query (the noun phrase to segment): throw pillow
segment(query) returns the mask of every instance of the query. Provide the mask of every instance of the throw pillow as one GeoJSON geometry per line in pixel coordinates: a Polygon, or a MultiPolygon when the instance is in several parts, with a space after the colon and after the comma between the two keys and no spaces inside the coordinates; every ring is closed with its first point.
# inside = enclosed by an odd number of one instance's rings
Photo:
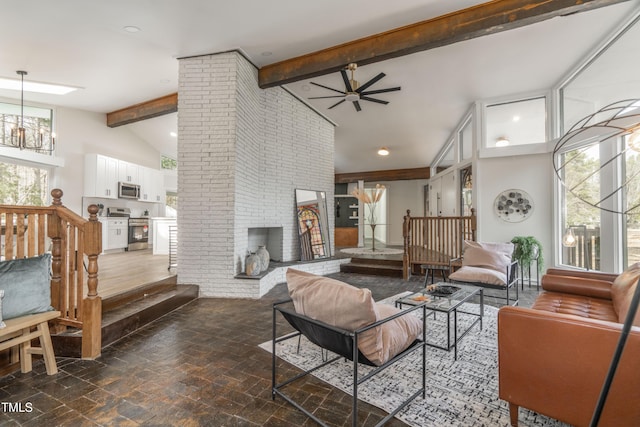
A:
{"type": "MultiPolygon", "coordinates": [[[[640,263],[635,263],[617,277],[611,287],[611,296],[614,308],[614,309],[618,315],[618,321],[622,323],[625,321],[628,313],[630,303],[636,288],[638,279],[640,279],[640,263]]],[[[633,324],[640,327],[640,312],[635,315],[633,324]]]]}
{"type": "Polygon", "coordinates": [[[0,289],[4,289],[4,305],[3,309],[4,319],[9,319],[26,315],[54,310],[51,306],[50,282],[51,262],[51,254],[45,254],[37,257],[11,260],[0,262],[0,289]]]}
{"type": "MultiPolygon", "coordinates": [[[[375,329],[380,329],[381,337],[381,346],[376,353],[366,357],[372,362],[378,366],[385,363],[406,349],[417,339],[422,336],[423,323],[420,318],[411,314],[406,314],[383,324],[375,329]]],[[[381,320],[402,311],[391,305],[387,304],[377,303],[376,307],[381,320]]]]}
{"type": "Polygon", "coordinates": [[[502,273],[506,273],[508,267],[511,262],[511,259],[514,248],[514,244],[510,242],[478,242],[465,240],[464,245],[464,249],[462,263],[463,266],[470,266],[495,270],[502,273]]]}
{"type": "Polygon", "coordinates": [[[464,266],[448,276],[451,281],[458,282],[480,283],[503,286],[506,286],[507,280],[506,271],[502,272],[494,269],[470,266],[464,266]]]}
{"type": "MultiPolygon", "coordinates": [[[[375,322],[378,316],[373,298],[369,289],[358,288],[337,280],[289,268],[286,273],[287,286],[297,313],[349,331],[354,331],[375,322]]],[[[360,334],[358,348],[370,361],[369,355],[375,354],[381,343],[380,331],[375,328],[360,334]]]]}

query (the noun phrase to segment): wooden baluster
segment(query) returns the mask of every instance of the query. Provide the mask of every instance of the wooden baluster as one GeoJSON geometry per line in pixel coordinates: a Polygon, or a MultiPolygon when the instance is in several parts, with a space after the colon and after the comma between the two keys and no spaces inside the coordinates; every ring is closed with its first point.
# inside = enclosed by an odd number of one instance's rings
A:
{"type": "Polygon", "coordinates": [[[14,244],[14,226],[13,228],[14,220],[14,214],[8,212],[5,217],[5,239],[4,243],[5,245],[5,260],[10,260],[14,258],[13,246],[14,244]]]}
{"type": "Polygon", "coordinates": [[[34,213],[28,215],[27,232],[28,238],[27,236],[28,241],[27,246],[28,244],[27,253],[28,257],[34,257],[36,254],[36,236],[38,233],[36,226],[36,217],[40,215],[34,213]]]}
{"type": "Polygon", "coordinates": [[[102,305],[100,296],[98,294],[98,257],[102,250],[102,225],[98,220],[97,213],[99,209],[97,205],[92,204],[87,208],[90,215],[89,222],[85,224],[84,231],[84,250],[88,257],[88,276],[87,283],[88,291],[87,296],[84,300],[82,309],[83,321],[82,350],[82,357],[94,359],[100,355],[101,351],[101,343],[102,305]]]}

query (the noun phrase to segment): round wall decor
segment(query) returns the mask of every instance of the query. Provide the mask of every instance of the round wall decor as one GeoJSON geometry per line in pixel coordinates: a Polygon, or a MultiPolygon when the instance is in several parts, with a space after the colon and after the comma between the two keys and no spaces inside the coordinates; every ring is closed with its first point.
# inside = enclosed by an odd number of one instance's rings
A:
{"type": "Polygon", "coordinates": [[[510,222],[520,222],[531,216],[533,209],[533,201],[529,194],[523,190],[515,189],[511,189],[501,192],[496,198],[494,204],[494,209],[496,213],[503,221],[510,222]]]}

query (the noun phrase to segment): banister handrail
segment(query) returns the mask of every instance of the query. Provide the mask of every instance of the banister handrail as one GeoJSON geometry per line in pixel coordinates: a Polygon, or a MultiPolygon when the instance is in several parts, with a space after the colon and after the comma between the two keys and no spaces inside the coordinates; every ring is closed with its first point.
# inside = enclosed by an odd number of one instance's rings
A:
{"type": "Polygon", "coordinates": [[[100,355],[101,347],[101,299],[98,293],[98,257],[102,250],[102,226],[97,217],[98,208],[95,204],[88,207],[89,219],[84,218],[62,205],[62,190],[56,189],[50,191],[54,202],[49,206],[34,206],[0,205],[0,220],[5,224],[14,224],[14,227],[3,227],[2,232],[5,245],[3,257],[9,259],[28,257],[52,252],[51,300],[52,306],[63,314],[56,321],[58,330],[71,326],[82,328],[82,358],[94,358],[100,355]],[[87,257],[86,277],[83,270],[84,258],[87,257]],[[24,214],[24,222],[17,220],[24,214]]]}

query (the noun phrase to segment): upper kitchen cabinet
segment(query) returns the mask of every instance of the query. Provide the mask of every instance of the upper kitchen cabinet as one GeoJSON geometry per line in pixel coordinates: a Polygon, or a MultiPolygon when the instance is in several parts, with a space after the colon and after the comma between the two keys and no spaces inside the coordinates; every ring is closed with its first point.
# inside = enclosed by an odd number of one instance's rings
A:
{"type": "Polygon", "coordinates": [[[128,161],[118,160],[118,171],[119,181],[129,183],[136,184],[140,184],[139,172],[141,167],[139,165],[127,162],[128,161]]]}
{"type": "Polygon", "coordinates": [[[85,157],[84,195],[88,197],[95,197],[116,199],[118,196],[118,160],[105,156],[97,154],[87,154],[85,157]]]}
{"type": "Polygon", "coordinates": [[[164,186],[164,178],[162,170],[154,169],[140,166],[140,185],[140,201],[158,203],[163,202],[165,193],[164,186]]]}

